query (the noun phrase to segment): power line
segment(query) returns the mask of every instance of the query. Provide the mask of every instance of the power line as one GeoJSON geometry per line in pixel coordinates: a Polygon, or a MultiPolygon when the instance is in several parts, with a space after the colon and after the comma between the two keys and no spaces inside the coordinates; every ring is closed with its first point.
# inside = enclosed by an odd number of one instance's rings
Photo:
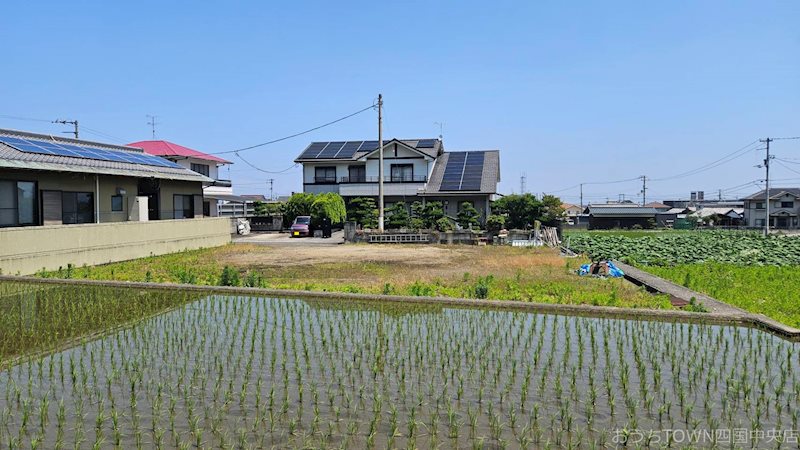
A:
{"type": "Polygon", "coordinates": [[[257,171],[269,174],[278,174],[286,172],[298,166],[299,165],[295,163],[291,166],[285,169],[278,171],[270,171],[262,169],[254,165],[242,157],[238,152],[234,154],[246,164],[257,171]]]}
{"type": "Polygon", "coordinates": [[[723,157],[712,162],[686,172],[666,177],[652,179],[649,181],[664,181],[687,177],[701,173],[719,166],[734,160],[746,154],[754,144],[758,144],[759,140],[756,140],[738,149],[731,153],[724,156],[723,157]]]}
{"type": "Polygon", "coordinates": [[[797,174],[800,174],[800,171],[798,171],[783,164],[782,160],[776,159],[775,161],[781,166],[790,171],[797,174]]]}
{"type": "Polygon", "coordinates": [[[42,119],[32,118],[16,116],[8,115],[0,115],[0,118],[2,118],[14,120],[26,121],[43,122],[51,123],[53,121],[42,119]]]}
{"type": "MultiPolygon", "coordinates": [[[[95,135],[109,139],[114,140],[121,143],[127,143],[131,140],[125,140],[92,128],[88,127],[84,124],[81,124],[80,129],[89,133],[95,135]]],[[[0,115],[0,118],[4,119],[24,121],[47,123],[53,123],[53,121],[44,119],[26,117],[10,115],[0,115]]]]}
{"type": "Polygon", "coordinates": [[[235,153],[240,152],[276,143],[283,141],[306,134],[337,123],[374,108],[377,105],[373,104],[372,105],[337,119],[315,127],[287,136],[262,143],[229,151],[217,152],[210,154],[226,154],[235,153]]]}

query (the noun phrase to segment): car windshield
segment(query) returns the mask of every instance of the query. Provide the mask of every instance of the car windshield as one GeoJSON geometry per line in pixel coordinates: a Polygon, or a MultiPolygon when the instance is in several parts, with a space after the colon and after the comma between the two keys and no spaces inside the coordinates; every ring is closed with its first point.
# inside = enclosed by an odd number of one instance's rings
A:
{"type": "Polygon", "coordinates": [[[310,217],[304,216],[306,217],[297,217],[295,221],[295,224],[308,225],[310,222],[310,217]]]}

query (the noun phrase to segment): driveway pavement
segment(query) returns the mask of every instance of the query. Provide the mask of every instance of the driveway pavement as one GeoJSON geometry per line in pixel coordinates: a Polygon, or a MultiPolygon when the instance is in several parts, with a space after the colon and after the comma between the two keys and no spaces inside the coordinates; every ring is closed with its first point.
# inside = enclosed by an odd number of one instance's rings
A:
{"type": "Polygon", "coordinates": [[[289,233],[253,233],[243,236],[236,236],[232,239],[234,243],[241,243],[261,245],[276,245],[299,246],[310,246],[333,245],[338,245],[344,243],[344,232],[340,230],[333,233],[331,238],[316,238],[312,237],[292,238],[289,233]]]}

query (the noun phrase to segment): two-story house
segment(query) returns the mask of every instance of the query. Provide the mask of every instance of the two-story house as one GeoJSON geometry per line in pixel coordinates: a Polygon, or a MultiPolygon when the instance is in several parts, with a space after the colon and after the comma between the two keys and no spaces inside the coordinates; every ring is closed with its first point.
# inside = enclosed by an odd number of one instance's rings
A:
{"type": "MultiPolygon", "coordinates": [[[[771,188],[769,202],[770,227],[777,229],[796,229],[800,227],[798,220],[798,215],[800,215],[800,188],[771,188]]],[[[749,227],[761,227],[765,226],[766,220],[766,191],[763,190],[743,199],[744,203],[744,222],[749,227]]]]}
{"type": "MultiPolygon", "coordinates": [[[[490,203],[496,193],[500,175],[498,150],[446,152],[441,139],[392,139],[384,142],[384,200],[387,208],[396,202],[402,201],[409,205],[415,201],[441,201],[447,215],[455,218],[463,202],[470,202],[481,214],[483,221],[490,213],[490,203]]],[[[311,193],[336,192],[347,200],[357,197],[378,197],[379,161],[378,141],[361,141],[312,142],[294,161],[303,165],[303,191],[311,193]]]]}
{"type": "Polygon", "coordinates": [[[222,167],[233,163],[230,161],[176,144],[165,140],[151,140],[149,141],[141,141],[128,144],[129,147],[141,148],[145,153],[158,156],[174,162],[180,166],[210,178],[215,181],[203,187],[203,216],[219,217],[219,203],[225,199],[234,197],[231,180],[220,177],[222,167]]]}

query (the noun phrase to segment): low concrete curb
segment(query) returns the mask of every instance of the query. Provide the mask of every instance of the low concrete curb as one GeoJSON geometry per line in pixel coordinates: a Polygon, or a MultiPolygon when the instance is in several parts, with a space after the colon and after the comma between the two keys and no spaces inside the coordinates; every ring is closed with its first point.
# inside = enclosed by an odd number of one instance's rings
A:
{"type": "Polygon", "coordinates": [[[164,283],[128,282],[79,279],[63,279],[0,275],[0,281],[11,281],[58,285],[79,285],[127,288],[181,290],[226,294],[256,295],[269,297],[341,300],[353,300],[367,302],[390,302],[444,305],[456,307],[483,307],[502,310],[513,310],[562,315],[574,315],[590,317],[710,324],[744,326],[762,329],[787,339],[800,339],[800,331],[786,326],[760,315],[751,314],[743,311],[727,313],[723,312],[699,313],[675,310],[635,309],[585,305],[550,304],[502,300],[484,300],[446,297],[425,297],[290,290],[164,283]]]}
{"type": "Polygon", "coordinates": [[[643,286],[652,292],[657,292],[667,294],[689,302],[693,298],[708,309],[713,316],[733,316],[738,317],[743,321],[788,339],[800,340],[800,330],[783,324],[764,315],[751,313],[743,309],[733,306],[701,293],[692,290],[632,266],[619,262],[613,261],[625,274],[626,278],[638,285],[643,286]]]}

